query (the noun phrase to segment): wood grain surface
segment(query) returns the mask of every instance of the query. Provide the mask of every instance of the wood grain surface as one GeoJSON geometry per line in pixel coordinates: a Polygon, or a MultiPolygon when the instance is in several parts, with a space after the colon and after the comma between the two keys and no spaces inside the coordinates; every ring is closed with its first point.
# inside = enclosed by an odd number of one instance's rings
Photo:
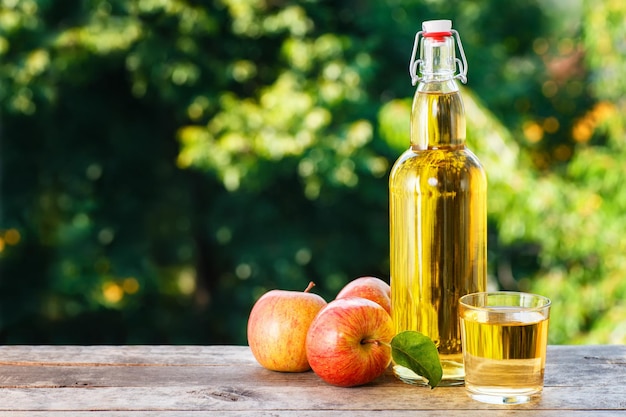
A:
{"type": "Polygon", "coordinates": [[[508,416],[593,416],[626,415],[626,346],[597,346],[549,346],[544,391],[540,398],[528,404],[509,406],[488,405],[474,401],[467,396],[463,387],[439,387],[433,390],[404,384],[387,373],[369,385],[353,388],[341,388],[328,385],[311,372],[291,374],[266,371],[256,362],[247,346],[0,346],[0,416],[65,416],[72,417],[102,415],[171,417],[176,416],[358,416],[441,416],[462,415],[471,417],[508,416]]]}

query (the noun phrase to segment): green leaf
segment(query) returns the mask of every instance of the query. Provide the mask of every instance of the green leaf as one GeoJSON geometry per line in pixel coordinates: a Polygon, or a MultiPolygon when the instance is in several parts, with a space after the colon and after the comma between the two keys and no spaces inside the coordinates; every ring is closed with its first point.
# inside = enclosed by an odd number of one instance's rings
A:
{"type": "Polygon", "coordinates": [[[415,331],[405,331],[396,335],[391,342],[393,361],[397,364],[405,367],[428,380],[428,384],[434,389],[441,381],[443,372],[437,348],[431,339],[423,334],[415,331]]]}

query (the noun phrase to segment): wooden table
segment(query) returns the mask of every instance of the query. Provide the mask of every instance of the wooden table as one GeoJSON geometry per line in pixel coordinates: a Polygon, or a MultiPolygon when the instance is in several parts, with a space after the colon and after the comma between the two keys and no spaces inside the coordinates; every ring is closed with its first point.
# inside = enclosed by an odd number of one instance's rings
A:
{"type": "Polygon", "coordinates": [[[528,404],[513,406],[496,406],[479,403],[468,398],[463,387],[429,389],[407,385],[386,374],[371,384],[356,388],[341,388],[328,385],[311,372],[290,374],[268,371],[258,365],[247,346],[0,346],[0,416],[65,416],[69,417],[101,415],[122,416],[299,416],[372,416],[373,411],[382,416],[446,416],[457,415],[486,417],[499,415],[522,416],[552,416],[557,417],[626,415],[626,346],[605,346],[549,346],[544,391],[540,399],[528,404]]]}

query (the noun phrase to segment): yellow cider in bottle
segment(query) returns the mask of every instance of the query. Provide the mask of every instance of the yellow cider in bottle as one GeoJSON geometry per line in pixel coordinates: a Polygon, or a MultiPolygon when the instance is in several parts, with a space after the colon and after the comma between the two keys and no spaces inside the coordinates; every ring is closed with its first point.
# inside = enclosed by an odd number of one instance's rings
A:
{"type": "MultiPolygon", "coordinates": [[[[412,77],[419,82],[412,106],[410,147],[401,155],[392,168],[389,180],[390,206],[390,272],[392,316],[397,333],[407,330],[418,331],[430,337],[438,348],[444,372],[440,385],[463,384],[464,376],[458,308],[458,301],[461,296],[486,289],[486,247],[487,225],[486,205],[487,183],[485,172],[476,156],[465,146],[465,118],[462,100],[456,79],[465,76],[455,76],[456,64],[453,32],[450,21],[424,21],[423,30],[416,38],[416,48],[419,36],[423,34],[420,59],[415,61],[415,48],[411,62],[412,77]],[[421,76],[417,76],[417,69],[421,70],[421,76]]],[[[427,381],[405,368],[395,364],[394,373],[405,382],[423,384],[427,381]]]]}

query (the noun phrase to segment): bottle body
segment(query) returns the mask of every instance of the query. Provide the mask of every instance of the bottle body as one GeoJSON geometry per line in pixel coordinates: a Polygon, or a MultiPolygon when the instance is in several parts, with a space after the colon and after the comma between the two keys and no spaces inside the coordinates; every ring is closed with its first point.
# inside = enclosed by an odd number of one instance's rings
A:
{"type": "MultiPolygon", "coordinates": [[[[462,100],[454,79],[419,84],[413,103],[411,126],[411,147],[399,157],[392,169],[389,181],[390,203],[390,270],[392,314],[396,332],[415,330],[429,336],[437,345],[444,370],[442,385],[462,384],[464,378],[458,310],[458,298],[468,293],[486,290],[486,247],[487,225],[486,203],[487,185],[486,175],[478,159],[465,145],[465,121],[462,100]]],[[[394,366],[394,373],[405,382],[424,383],[421,378],[405,368],[394,366]]]]}

